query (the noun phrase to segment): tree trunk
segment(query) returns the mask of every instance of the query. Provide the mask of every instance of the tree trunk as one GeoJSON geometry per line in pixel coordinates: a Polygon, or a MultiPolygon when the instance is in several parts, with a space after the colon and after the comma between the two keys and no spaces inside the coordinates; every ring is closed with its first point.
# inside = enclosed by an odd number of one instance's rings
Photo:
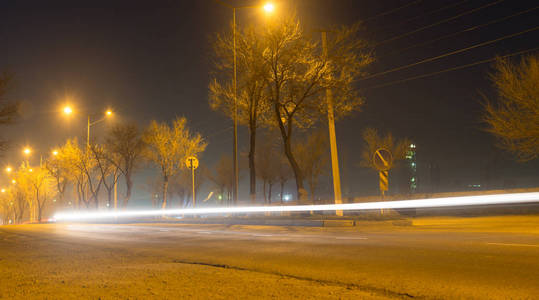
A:
{"type": "Polygon", "coordinates": [[[163,200],[162,209],[165,209],[167,204],[167,200],[168,186],[168,176],[164,176],[163,179],[163,200]]]}
{"type": "Polygon", "coordinates": [[[264,180],[263,183],[263,191],[264,199],[264,203],[267,203],[266,187],[266,180],[264,180]]]}
{"type": "Polygon", "coordinates": [[[107,201],[108,205],[108,208],[111,209],[113,208],[112,201],[112,196],[113,196],[112,194],[113,188],[107,188],[108,197],[107,201]]]}
{"type": "Polygon", "coordinates": [[[131,176],[131,172],[127,172],[124,177],[125,177],[126,189],[126,195],[123,202],[123,206],[126,207],[128,203],[132,194],[132,188],[133,184],[131,176]]]}
{"type": "Polygon", "coordinates": [[[248,158],[249,160],[250,182],[250,193],[251,203],[255,203],[256,199],[256,178],[255,159],[256,137],[256,122],[251,121],[249,126],[250,138],[250,145],[248,158]]]}
{"type": "Polygon", "coordinates": [[[273,183],[269,183],[268,186],[269,186],[268,197],[268,204],[270,204],[271,206],[271,203],[272,189],[273,183]]]}
{"type": "Polygon", "coordinates": [[[280,184],[280,203],[282,206],[283,202],[283,198],[284,186],[284,181],[281,181],[280,184]]]}
{"type": "Polygon", "coordinates": [[[280,110],[280,104],[275,104],[274,109],[275,115],[278,122],[280,131],[283,139],[284,147],[284,151],[286,156],[293,171],[295,177],[297,192],[297,197],[299,204],[305,203],[306,198],[306,192],[303,185],[303,177],[300,169],[298,164],[293,155],[291,148],[292,118],[288,118],[288,128],[285,127],[281,119],[280,110]]]}

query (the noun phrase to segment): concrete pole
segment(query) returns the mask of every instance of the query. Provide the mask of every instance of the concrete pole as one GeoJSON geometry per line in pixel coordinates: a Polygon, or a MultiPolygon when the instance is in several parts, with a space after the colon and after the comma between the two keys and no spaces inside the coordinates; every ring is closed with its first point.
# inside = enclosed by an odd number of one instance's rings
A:
{"type": "MultiPolygon", "coordinates": [[[[338,154],[336,140],[335,125],[333,105],[332,92],[330,88],[326,89],[326,93],[328,112],[328,123],[331,155],[332,169],[334,192],[334,204],[342,204],[341,191],[340,176],[338,158],[338,154]]],[[[328,55],[327,42],[327,32],[323,31],[322,33],[322,37],[323,55],[326,60],[328,55]]],[[[343,216],[343,210],[337,210],[336,213],[337,216],[343,216]]]]}
{"type": "Polygon", "coordinates": [[[233,132],[234,130],[233,137],[233,174],[234,180],[233,193],[233,197],[234,205],[237,205],[238,197],[238,190],[239,180],[237,154],[237,140],[238,142],[237,133],[237,73],[237,69],[236,38],[236,8],[233,8],[233,93],[234,101],[233,132]]]}

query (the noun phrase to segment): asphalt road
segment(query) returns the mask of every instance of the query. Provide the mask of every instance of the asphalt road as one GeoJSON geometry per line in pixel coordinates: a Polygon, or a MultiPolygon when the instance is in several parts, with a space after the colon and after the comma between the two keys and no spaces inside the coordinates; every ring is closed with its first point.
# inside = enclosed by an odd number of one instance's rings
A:
{"type": "Polygon", "coordinates": [[[414,226],[392,226],[386,223],[367,223],[357,228],[319,228],[242,226],[142,224],[130,225],[74,225],[61,224],[6,226],[0,227],[0,298],[65,298],[138,299],[211,298],[215,299],[276,298],[318,299],[409,298],[537,299],[539,294],[539,216],[522,219],[511,217],[472,219],[432,219],[415,221],[414,226]]]}

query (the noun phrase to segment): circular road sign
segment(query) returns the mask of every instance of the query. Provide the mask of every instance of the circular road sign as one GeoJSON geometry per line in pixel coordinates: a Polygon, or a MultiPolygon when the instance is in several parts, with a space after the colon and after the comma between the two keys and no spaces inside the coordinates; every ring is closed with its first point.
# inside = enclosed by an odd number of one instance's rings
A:
{"type": "Polygon", "coordinates": [[[199,162],[197,158],[193,156],[190,156],[186,158],[186,165],[188,169],[197,169],[199,162]]]}
{"type": "Polygon", "coordinates": [[[381,148],[377,150],[376,150],[372,158],[374,166],[380,171],[384,171],[388,170],[392,163],[392,157],[391,153],[387,149],[381,148]]]}

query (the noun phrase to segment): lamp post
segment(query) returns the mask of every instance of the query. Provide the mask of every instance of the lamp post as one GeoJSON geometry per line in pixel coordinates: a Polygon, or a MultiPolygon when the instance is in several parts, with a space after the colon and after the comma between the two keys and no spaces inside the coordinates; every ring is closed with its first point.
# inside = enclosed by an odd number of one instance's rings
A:
{"type": "MultiPolygon", "coordinates": [[[[240,6],[233,6],[221,0],[218,0],[218,4],[219,3],[226,7],[232,9],[233,15],[233,97],[234,101],[233,110],[233,175],[234,179],[233,192],[233,199],[234,205],[237,205],[238,195],[238,186],[239,176],[237,148],[237,112],[237,65],[236,42],[236,10],[240,9],[249,8],[255,8],[262,7],[258,5],[240,6]]],[[[263,10],[267,13],[272,13],[275,8],[273,4],[268,2],[262,6],[263,10]]]]}

